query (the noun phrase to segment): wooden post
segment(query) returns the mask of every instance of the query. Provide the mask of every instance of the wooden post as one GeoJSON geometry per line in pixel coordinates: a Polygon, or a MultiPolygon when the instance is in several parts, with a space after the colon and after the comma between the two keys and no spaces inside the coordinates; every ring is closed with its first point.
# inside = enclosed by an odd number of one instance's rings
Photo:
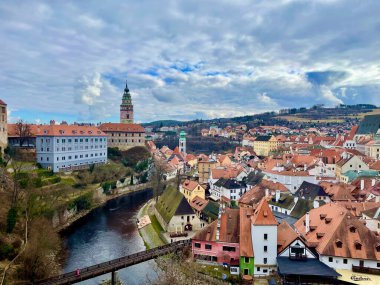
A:
{"type": "Polygon", "coordinates": [[[111,285],[116,285],[116,272],[114,271],[112,271],[111,276],[111,285]]]}

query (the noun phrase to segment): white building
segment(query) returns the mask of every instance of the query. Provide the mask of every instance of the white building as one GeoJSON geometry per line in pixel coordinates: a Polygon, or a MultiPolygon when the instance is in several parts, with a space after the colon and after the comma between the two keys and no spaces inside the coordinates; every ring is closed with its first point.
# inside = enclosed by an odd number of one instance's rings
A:
{"type": "Polygon", "coordinates": [[[41,127],[41,133],[37,135],[36,142],[36,147],[37,163],[41,164],[44,168],[50,169],[56,172],[73,170],[86,168],[90,165],[95,164],[103,164],[107,162],[107,135],[94,126],[88,126],[68,125],[65,124],[61,125],[48,125],[41,127]]]}
{"type": "Polygon", "coordinates": [[[271,180],[275,182],[278,182],[286,186],[289,191],[293,194],[294,194],[304,181],[315,184],[318,184],[318,180],[317,180],[316,176],[305,175],[304,171],[300,172],[296,172],[288,173],[287,172],[263,171],[263,172],[269,180],[271,180]]]}
{"type": "Polygon", "coordinates": [[[272,272],[276,270],[277,262],[276,260],[277,256],[277,226],[278,224],[265,198],[263,198],[257,207],[254,213],[251,218],[252,223],[251,226],[251,233],[254,256],[254,276],[263,275],[268,275],[272,272]]]}

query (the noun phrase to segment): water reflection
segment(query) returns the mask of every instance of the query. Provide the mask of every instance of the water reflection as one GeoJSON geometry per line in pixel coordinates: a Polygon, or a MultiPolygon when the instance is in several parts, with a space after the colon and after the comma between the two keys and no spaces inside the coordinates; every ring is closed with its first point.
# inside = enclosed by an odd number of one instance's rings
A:
{"type": "MultiPolygon", "coordinates": [[[[104,206],[95,210],[86,217],[75,224],[68,230],[63,235],[68,252],[68,256],[64,268],[64,272],[69,272],[79,268],[86,267],[112,259],[117,258],[140,251],[145,249],[144,243],[139,234],[136,225],[136,216],[139,208],[152,197],[152,190],[147,190],[142,192],[129,195],[109,202],[104,206]]],[[[147,274],[149,279],[154,279],[155,275],[153,269],[155,264],[153,260],[118,271],[119,276],[123,283],[130,285],[145,284],[147,279],[147,274]]],[[[80,284],[99,284],[100,281],[110,277],[110,274],[79,283],[80,284]]]]}

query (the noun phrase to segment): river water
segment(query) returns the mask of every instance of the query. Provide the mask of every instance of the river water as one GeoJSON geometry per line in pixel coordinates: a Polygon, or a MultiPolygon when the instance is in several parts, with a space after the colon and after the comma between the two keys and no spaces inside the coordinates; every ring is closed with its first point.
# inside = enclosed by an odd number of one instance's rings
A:
{"type": "MultiPolygon", "coordinates": [[[[140,207],[152,197],[152,190],[145,190],[137,193],[132,193],[127,196],[118,198],[109,202],[105,205],[92,211],[90,214],[74,224],[67,230],[63,233],[63,237],[67,251],[67,257],[64,266],[64,273],[72,271],[78,268],[86,267],[113,259],[145,250],[145,246],[136,226],[137,213],[140,207]]],[[[148,280],[154,280],[156,276],[154,261],[148,261],[119,271],[118,274],[124,285],[146,284],[148,280]]],[[[91,285],[99,284],[103,280],[110,279],[110,274],[79,283],[91,285]]]]}

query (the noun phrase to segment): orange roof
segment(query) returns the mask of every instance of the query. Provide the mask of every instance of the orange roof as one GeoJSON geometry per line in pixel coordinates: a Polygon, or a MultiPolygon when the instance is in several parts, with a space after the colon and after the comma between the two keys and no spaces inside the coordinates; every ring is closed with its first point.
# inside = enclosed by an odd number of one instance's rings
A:
{"type": "Polygon", "coordinates": [[[330,197],[333,201],[340,201],[355,200],[355,199],[351,193],[355,190],[355,186],[343,183],[334,183],[336,184],[327,181],[323,181],[319,184],[324,188],[325,191],[330,197]]]}
{"type": "MultiPolygon", "coordinates": [[[[226,208],[220,219],[220,223],[219,240],[217,240],[221,242],[234,243],[239,243],[239,209],[234,209],[226,208]]],[[[218,221],[216,220],[198,232],[194,235],[193,240],[208,241],[217,241],[216,238],[217,227],[218,221]]]]}
{"type": "Polygon", "coordinates": [[[198,196],[197,196],[190,202],[190,206],[194,209],[198,211],[201,211],[208,205],[209,201],[201,198],[198,196]]]}
{"type": "MultiPolygon", "coordinates": [[[[41,133],[41,128],[45,126],[44,125],[28,124],[30,128],[30,132],[32,137],[34,137],[39,134],[41,133]]],[[[19,137],[18,131],[17,128],[17,124],[8,124],[8,137],[19,137]]]]}
{"type": "Polygon", "coordinates": [[[347,137],[348,140],[353,140],[356,134],[359,127],[360,126],[356,125],[354,126],[353,126],[349,133],[347,137]]]}
{"type": "Polygon", "coordinates": [[[98,128],[94,126],[90,126],[68,125],[40,125],[38,129],[38,134],[37,132],[36,136],[62,136],[69,137],[96,136],[105,136],[107,135],[98,128]]]}
{"type": "Polygon", "coordinates": [[[183,187],[184,188],[189,191],[192,191],[199,186],[201,187],[199,183],[195,181],[187,179],[186,179],[182,185],[183,187]]]}
{"type": "Polygon", "coordinates": [[[213,168],[215,169],[211,169],[212,178],[214,179],[218,179],[222,178],[227,179],[232,178],[236,178],[240,173],[242,171],[236,168],[213,168]]]}
{"type": "Polygon", "coordinates": [[[145,131],[143,127],[139,124],[134,124],[114,123],[104,123],[99,126],[99,130],[100,129],[105,132],[125,132],[144,133],[145,131]]]}
{"type": "Polygon", "coordinates": [[[180,150],[179,152],[179,147],[178,146],[176,147],[175,148],[172,153],[173,154],[181,154],[180,150]]]}
{"type": "Polygon", "coordinates": [[[289,246],[295,239],[299,237],[298,235],[290,225],[284,220],[277,228],[277,245],[278,253],[282,252],[285,248],[289,246]]]}
{"type": "Polygon", "coordinates": [[[323,255],[344,257],[360,259],[380,260],[380,252],[376,248],[380,249],[380,238],[373,232],[368,229],[360,220],[355,217],[344,207],[334,203],[330,203],[311,210],[309,219],[310,231],[306,233],[305,222],[306,215],[299,220],[294,225],[300,234],[302,234],[310,247],[315,247],[318,253],[323,255]]]}
{"type": "Polygon", "coordinates": [[[240,209],[240,256],[245,257],[254,257],[253,247],[252,247],[251,226],[251,222],[250,218],[253,214],[254,209],[250,208],[246,208],[242,207],[240,209]]]}
{"type": "Polygon", "coordinates": [[[267,199],[263,198],[256,208],[254,213],[251,218],[251,220],[252,224],[256,226],[265,225],[276,225],[278,224],[268,204],[267,199]]]}

